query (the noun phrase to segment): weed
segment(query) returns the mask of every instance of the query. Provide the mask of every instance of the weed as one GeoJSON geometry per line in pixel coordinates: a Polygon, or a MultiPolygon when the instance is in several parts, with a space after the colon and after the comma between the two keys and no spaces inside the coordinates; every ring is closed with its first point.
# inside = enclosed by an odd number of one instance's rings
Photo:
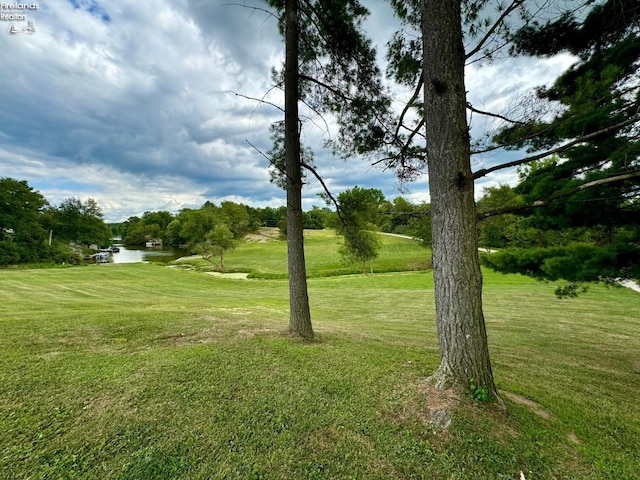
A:
{"type": "Polygon", "coordinates": [[[492,398],[491,392],[486,388],[479,385],[476,379],[471,379],[469,385],[468,396],[475,401],[480,402],[489,402],[492,398]]]}

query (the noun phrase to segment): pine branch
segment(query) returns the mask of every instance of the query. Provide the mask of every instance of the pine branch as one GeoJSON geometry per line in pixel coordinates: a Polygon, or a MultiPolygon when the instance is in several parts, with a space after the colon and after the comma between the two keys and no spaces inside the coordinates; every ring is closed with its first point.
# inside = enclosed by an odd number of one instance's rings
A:
{"type": "Polygon", "coordinates": [[[624,127],[634,124],[640,120],[640,115],[636,115],[627,120],[573,140],[557,148],[538,154],[503,164],[498,165],[485,169],[479,170],[472,175],[474,180],[483,177],[492,172],[506,168],[509,168],[532,162],[554,154],[560,153],[572,147],[577,144],[584,142],[593,138],[624,127]]]}
{"type": "Polygon", "coordinates": [[[479,220],[483,220],[493,216],[497,216],[509,213],[514,213],[528,209],[546,206],[557,200],[574,194],[586,189],[608,184],[628,180],[635,178],[640,178],[640,170],[636,170],[631,172],[616,175],[587,182],[564,192],[560,192],[552,195],[548,198],[543,200],[538,200],[525,204],[505,207],[487,212],[479,213],[477,216],[479,220]]]}

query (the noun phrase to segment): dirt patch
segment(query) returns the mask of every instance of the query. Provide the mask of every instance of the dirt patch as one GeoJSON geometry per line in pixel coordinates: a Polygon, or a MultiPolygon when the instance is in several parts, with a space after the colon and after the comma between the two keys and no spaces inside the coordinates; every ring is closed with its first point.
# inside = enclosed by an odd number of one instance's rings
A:
{"type": "Polygon", "coordinates": [[[201,259],[203,258],[202,255],[191,255],[189,256],[184,256],[179,258],[175,260],[177,262],[193,260],[201,259]]]}
{"type": "Polygon", "coordinates": [[[182,333],[158,337],[154,340],[164,342],[169,342],[176,346],[189,346],[199,344],[211,343],[215,341],[219,335],[217,332],[214,332],[215,328],[210,328],[198,332],[182,333]]]}
{"type": "Polygon", "coordinates": [[[460,398],[452,389],[443,390],[437,389],[429,382],[426,381],[418,385],[417,391],[426,397],[427,408],[426,417],[429,423],[444,430],[448,429],[451,423],[452,412],[460,402],[460,398]]]}
{"type": "Polygon", "coordinates": [[[568,440],[572,442],[574,444],[579,445],[583,443],[581,441],[574,432],[571,432],[567,434],[567,436],[568,440]]]}
{"type": "Polygon", "coordinates": [[[514,402],[528,407],[536,414],[541,417],[547,419],[552,419],[553,415],[545,410],[540,405],[533,401],[525,397],[515,393],[506,391],[502,391],[501,394],[508,398],[514,402]]]}
{"type": "Polygon", "coordinates": [[[434,268],[433,267],[432,261],[422,261],[420,262],[408,262],[405,266],[407,270],[420,271],[430,270],[434,268]]]}
{"type": "Polygon", "coordinates": [[[243,273],[239,272],[233,273],[211,272],[205,272],[206,274],[215,276],[223,278],[238,279],[247,279],[249,274],[247,273],[243,273]]]}
{"type": "Polygon", "coordinates": [[[249,234],[244,237],[247,242],[255,242],[264,243],[272,239],[277,239],[280,237],[280,233],[279,229],[273,228],[261,228],[257,233],[253,233],[249,234]]]}

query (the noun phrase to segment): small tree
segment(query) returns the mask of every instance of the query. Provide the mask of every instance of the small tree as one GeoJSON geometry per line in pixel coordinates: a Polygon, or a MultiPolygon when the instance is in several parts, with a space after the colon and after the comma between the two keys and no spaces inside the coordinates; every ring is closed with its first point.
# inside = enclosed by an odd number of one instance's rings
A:
{"type": "Polygon", "coordinates": [[[220,271],[224,271],[224,256],[226,252],[231,251],[236,248],[238,242],[229,228],[224,224],[218,224],[206,234],[204,241],[197,244],[194,249],[198,254],[202,255],[204,259],[213,263],[212,258],[216,256],[220,258],[220,271]]]}
{"type": "Polygon", "coordinates": [[[352,231],[347,234],[344,235],[344,242],[340,249],[340,252],[343,258],[348,261],[357,261],[362,263],[363,273],[366,273],[366,267],[368,261],[370,272],[373,275],[373,260],[378,257],[379,250],[382,244],[378,235],[372,231],[364,230],[352,231]]]}
{"type": "Polygon", "coordinates": [[[337,233],[343,237],[344,243],[340,250],[341,255],[347,260],[363,262],[363,273],[366,273],[366,263],[370,262],[370,270],[373,274],[372,261],[377,257],[381,244],[380,240],[374,232],[378,229],[379,211],[380,207],[385,201],[384,196],[379,189],[366,189],[357,186],[342,193],[338,196],[338,203],[340,210],[340,220],[336,226],[337,233]]]}

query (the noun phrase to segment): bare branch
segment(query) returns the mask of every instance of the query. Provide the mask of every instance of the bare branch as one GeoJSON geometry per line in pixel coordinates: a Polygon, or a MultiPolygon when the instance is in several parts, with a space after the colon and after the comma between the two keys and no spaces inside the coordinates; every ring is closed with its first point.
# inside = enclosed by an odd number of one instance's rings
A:
{"type": "Polygon", "coordinates": [[[526,123],[521,121],[510,119],[502,115],[480,110],[472,106],[470,102],[467,103],[467,108],[471,111],[475,113],[500,119],[510,123],[521,125],[526,125],[526,123]]]}
{"type": "Polygon", "coordinates": [[[356,238],[352,234],[350,229],[343,217],[340,208],[339,204],[328,188],[322,177],[318,173],[312,166],[307,164],[303,162],[302,165],[305,168],[310,171],[321,184],[325,192],[335,207],[338,217],[349,237],[356,243],[358,243],[356,238]]]}
{"type": "Polygon", "coordinates": [[[272,158],[267,155],[250,142],[247,138],[245,141],[255,150],[269,162],[271,166],[275,168],[282,174],[286,177],[289,178],[286,171],[284,169],[274,162],[272,158]]]}
{"type": "Polygon", "coordinates": [[[415,105],[414,103],[421,91],[423,84],[424,78],[423,80],[423,75],[420,75],[418,83],[414,92],[410,100],[406,104],[401,113],[398,120],[398,124],[394,136],[397,137],[399,133],[399,131],[403,124],[404,117],[410,108],[415,105]]]}
{"type": "Polygon", "coordinates": [[[237,6],[253,10],[262,12],[267,14],[277,19],[279,18],[272,11],[262,8],[244,4],[236,3],[224,3],[226,4],[221,4],[221,6],[237,6]]]}
{"type": "Polygon", "coordinates": [[[525,0],[513,0],[510,6],[505,9],[500,16],[492,26],[487,32],[483,38],[479,41],[475,48],[465,55],[466,59],[470,58],[481,50],[485,44],[503,22],[505,18],[509,15],[521,5],[523,4],[525,0]]]}
{"type": "Polygon", "coordinates": [[[284,109],[281,107],[271,102],[264,100],[264,97],[261,99],[249,96],[232,91],[230,92],[233,93],[237,96],[262,103],[272,106],[284,113],[284,109]]]}

